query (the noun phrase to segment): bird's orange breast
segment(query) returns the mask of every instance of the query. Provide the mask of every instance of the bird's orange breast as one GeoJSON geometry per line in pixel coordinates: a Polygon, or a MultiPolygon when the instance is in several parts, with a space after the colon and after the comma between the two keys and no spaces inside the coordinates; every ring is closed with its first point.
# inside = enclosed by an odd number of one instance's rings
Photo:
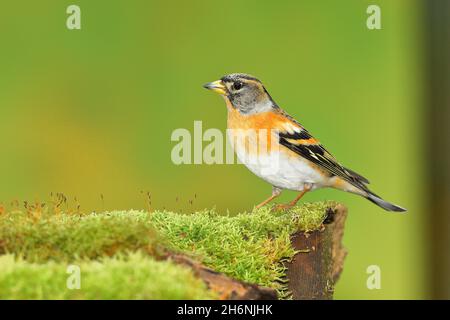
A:
{"type": "Polygon", "coordinates": [[[228,108],[228,119],[227,124],[229,135],[235,139],[239,136],[242,140],[237,142],[236,148],[243,148],[246,153],[252,154],[259,153],[259,155],[264,154],[267,152],[278,151],[280,147],[278,140],[278,137],[273,130],[279,130],[284,131],[283,124],[287,120],[283,117],[273,112],[265,112],[248,115],[242,114],[237,110],[233,108],[228,108]],[[244,131],[244,139],[241,138],[244,131]]]}
{"type": "Polygon", "coordinates": [[[228,129],[252,129],[257,130],[261,129],[274,130],[279,130],[284,131],[283,125],[287,120],[283,116],[273,112],[265,112],[247,115],[241,113],[234,109],[228,110],[228,121],[227,125],[228,129]]]}

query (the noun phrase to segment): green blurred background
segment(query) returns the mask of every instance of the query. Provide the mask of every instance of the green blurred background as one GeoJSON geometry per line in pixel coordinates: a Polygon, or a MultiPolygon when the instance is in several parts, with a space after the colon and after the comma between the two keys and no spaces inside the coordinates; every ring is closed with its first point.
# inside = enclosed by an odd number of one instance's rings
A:
{"type": "MultiPolygon", "coordinates": [[[[248,1],[103,1],[20,1],[3,3],[0,15],[1,48],[0,53],[0,178],[0,201],[48,199],[50,192],[61,192],[79,199],[83,211],[146,208],[141,190],[151,191],[153,207],[187,212],[215,205],[220,212],[246,211],[269,195],[271,188],[241,165],[173,165],[170,156],[174,144],[169,138],[176,127],[192,130],[194,120],[203,120],[203,128],[226,128],[226,109],[222,99],[202,88],[202,84],[232,72],[250,73],[261,79],[276,102],[309,129],[343,164],[368,177],[375,192],[409,209],[406,215],[387,213],[362,198],[334,190],[322,190],[306,195],[305,201],[334,199],[348,205],[349,213],[344,242],[349,251],[344,271],[336,289],[336,298],[376,299],[425,298],[430,296],[426,258],[427,238],[426,217],[421,196],[424,180],[421,159],[421,135],[411,138],[412,132],[421,126],[422,66],[420,6],[414,1],[375,1],[382,9],[382,30],[368,30],[366,8],[374,1],[286,1],[278,2],[248,1]],[[367,290],[366,267],[379,264],[382,274],[382,290],[367,290]],[[68,30],[66,9],[71,3],[81,6],[82,30],[68,30]]],[[[291,199],[295,193],[286,192],[280,201],[291,199]]]]}

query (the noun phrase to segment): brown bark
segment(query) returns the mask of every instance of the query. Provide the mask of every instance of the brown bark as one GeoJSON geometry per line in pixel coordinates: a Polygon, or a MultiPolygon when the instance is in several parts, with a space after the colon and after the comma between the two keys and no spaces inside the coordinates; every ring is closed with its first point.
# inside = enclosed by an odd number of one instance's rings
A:
{"type": "Polygon", "coordinates": [[[273,300],[277,299],[277,292],[274,290],[269,288],[247,283],[233,279],[211,269],[183,255],[173,255],[169,258],[175,263],[187,266],[192,269],[195,275],[206,283],[209,289],[219,294],[220,299],[227,300],[273,300]]]}
{"type": "Polygon", "coordinates": [[[292,298],[297,300],[312,299],[332,299],[334,290],[334,286],[343,268],[343,263],[347,253],[342,244],[345,220],[347,215],[347,210],[342,204],[336,207],[327,209],[328,217],[324,223],[324,227],[320,230],[314,231],[310,233],[300,232],[293,235],[291,239],[293,247],[299,251],[294,257],[291,262],[286,263],[287,271],[288,287],[292,294],[292,298]]]}

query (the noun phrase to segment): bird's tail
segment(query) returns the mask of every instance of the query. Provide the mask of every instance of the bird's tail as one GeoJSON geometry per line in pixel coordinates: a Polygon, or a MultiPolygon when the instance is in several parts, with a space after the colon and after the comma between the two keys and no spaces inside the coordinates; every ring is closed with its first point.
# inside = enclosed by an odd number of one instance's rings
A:
{"type": "Polygon", "coordinates": [[[407,210],[406,209],[396,205],[388,202],[380,198],[380,197],[373,193],[369,191],[366,196],[367,199],[380,207],[388,211],[399,212],[404,212],[407,210]]]}

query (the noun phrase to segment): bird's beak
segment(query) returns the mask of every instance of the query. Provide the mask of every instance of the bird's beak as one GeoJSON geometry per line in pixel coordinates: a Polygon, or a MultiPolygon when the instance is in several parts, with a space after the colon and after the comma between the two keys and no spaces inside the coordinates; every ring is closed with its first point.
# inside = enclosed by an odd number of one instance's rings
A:
{"type": "Polygon", "coordinates": [[[213,91],[222,95],[226,94],[226,88],[224,84],[221,80],[216,80],[218,81],[211,82],[204,85],[202,86],[205,88],[213,91]]]}

